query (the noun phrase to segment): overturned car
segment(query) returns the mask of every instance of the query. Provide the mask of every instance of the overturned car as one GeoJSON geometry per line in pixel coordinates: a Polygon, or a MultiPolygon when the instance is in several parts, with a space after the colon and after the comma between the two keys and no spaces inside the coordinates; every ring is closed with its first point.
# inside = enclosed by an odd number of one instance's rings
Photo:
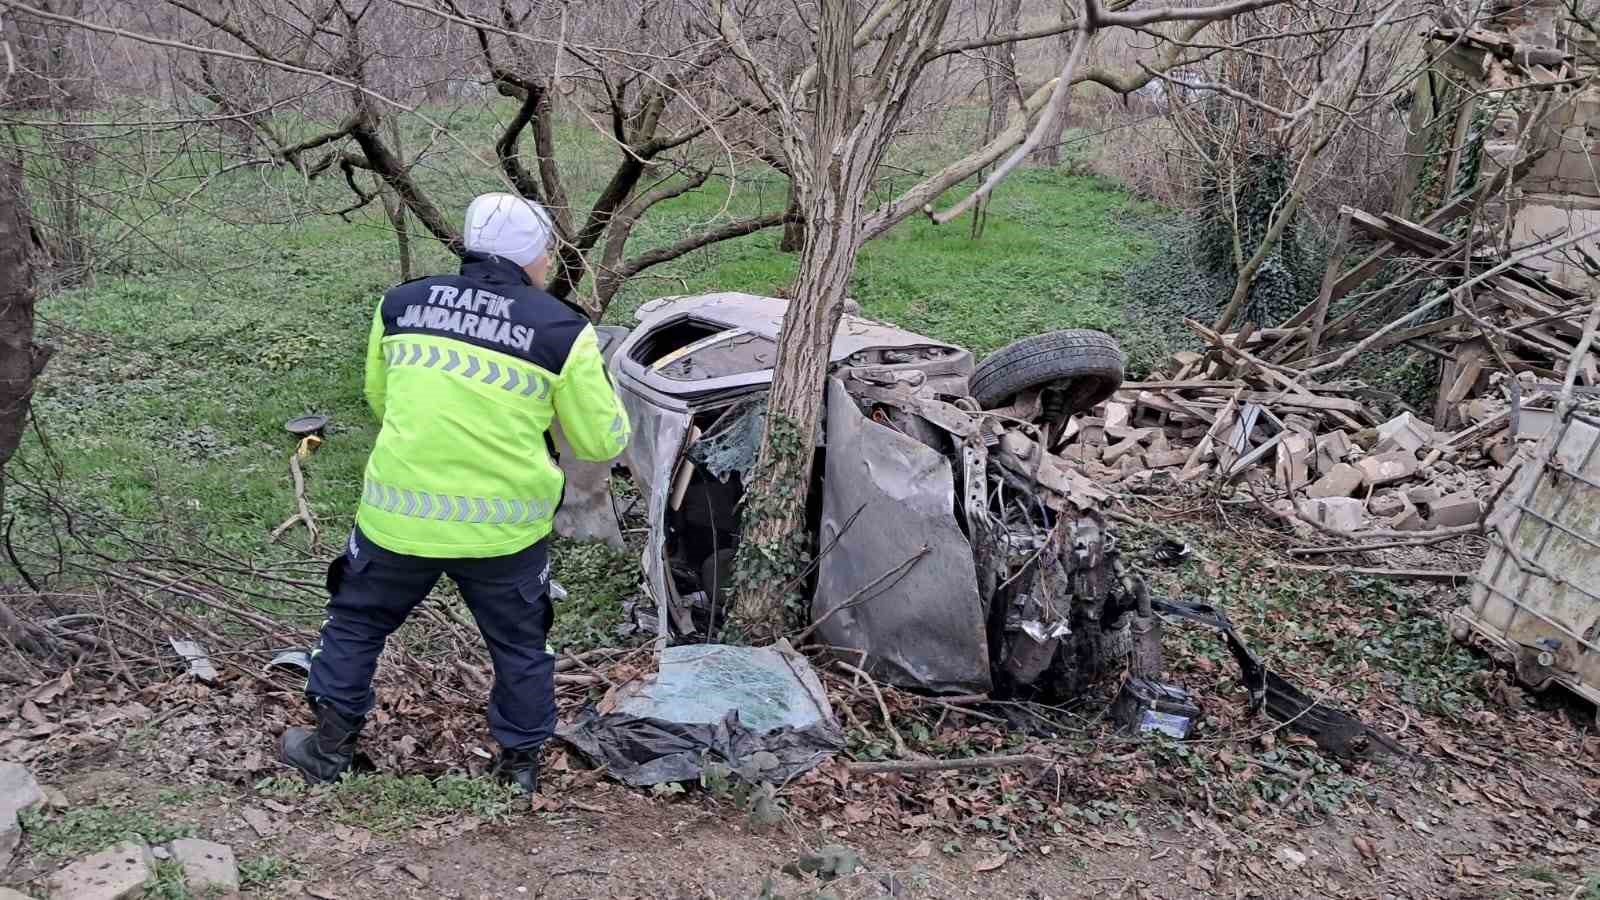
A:
{"type": "MultiPolygon", "coordinates": [[[[1109,397],[1122,382],[1123,356],[1111,336],[1091,331],[1057,331],[1016,342],[976,364],[970,351],[895,327],[846,314],[832,344],[807,538],[818,557],[809,593],[813,640],[862,658],[874,677],[928,691],[1073,697],[1134,654],[1136,623],[1149,620],[1149,602],[1119,562],[1117,542],[1099,510],[1107,495],[1050,450],[1069,438],[1074,415],[1109,397]]],[[[687,637],[712,633],[726,611],[743,477],[756,460],[785,301],[742,294],[722,293],[656,300],[640,309],[634,330],[607,335],[610,372],[635,425],[625,461],[646,502],[649,528],[643,564],[660,635],[687,637]]]]}

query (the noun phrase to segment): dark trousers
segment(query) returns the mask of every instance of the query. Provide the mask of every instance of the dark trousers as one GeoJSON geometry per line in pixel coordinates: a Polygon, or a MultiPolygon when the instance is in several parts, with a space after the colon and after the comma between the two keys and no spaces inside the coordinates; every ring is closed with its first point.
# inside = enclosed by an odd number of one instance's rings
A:
{"type": "Polygon", "coordinates": [[[551,735],[556,720],[553,658],[544,647],[554,613],[548,594],[549,573],[546,543],[540,542],[516,554],[482,559],[432,559],[393,553],[374,544],[357,530],[352,534],[345,554],[331,565],[327,580],[331,598],[312,664],[306,694],[349,716],[365,716],[375,703],[371,683],[385,640],[427,596],[442,575],[448,574],[462,592],[488,647],[496,676],[488,704],[490,734],[504,749],[517,750],[534,748],[551,735]]]}

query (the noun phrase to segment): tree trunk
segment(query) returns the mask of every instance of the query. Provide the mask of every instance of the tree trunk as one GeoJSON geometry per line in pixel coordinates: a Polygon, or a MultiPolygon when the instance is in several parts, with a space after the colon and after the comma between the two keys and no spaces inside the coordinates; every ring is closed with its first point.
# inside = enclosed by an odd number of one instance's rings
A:
{"type": "Polygon", "coordinates": [[[779,246],[780,252],[793,253],[803,249],[805,238],[805,218],[796,183],[791,178],[789,185],[783,231],[779,246]]]}
{"type": "Polygon", "coordinates": [[[31,247],[29,209],[23,193],[22,172],[11,159],[0,159],[0,522],[4,519],[4,468],[19,446],[24,431],[34,379],[48,358],[48,350],[33,343],[35,294],[30,252],[31,247]]]}
{"type": "Polygon", "coordinates": [[[799,619],[805,565],[812,548],[802,536],[807,535],[807,504],[829,352],[861,244],[864,204],[886,135],[872,129],[851,127],[854,102],[851,40],[856,27],[850,0],[822,0],[819,16],[817,102],[809,165],[792,172],[806,216],[799,269],[780,337],[760,454],[747,482],[741,512],[742,537],[736,564],[735,622],[752,642],[776,639],[788,630],[790,608],[799,619]]]}
{"type": "MultiPolygon", "coordinates": [[[[400,282],[406,282],[412,279],[412,254],[408,223],[408,211],[406,206],[394,191],[384,186],[383,195],[383,202],[390,221],[395,230],[399,260],[400,282]]],[[[391,116],[389,120],[390,133],[397,155],[402,159],[406,158],[398,116],[391,116]]]]}
{"type": "Polygon", "coordinates": [[[820,419],[830,347],[843,307],[859,250],[864,191],[850,198],[840,185],[827,184],[812,204],[798,273],[778,349],[774,377],[768,399],[767,428],[758,462],[748,481],[741,514],[742,535],[737,567],[738,598],[734,615],[751,641],[773,640],[788,631],[787,613],[804,589],[803,573],[811,548],[797,535],[807,535],[807,501],[814,459],[814,443],[820,419]]]}
{"type": "MultiPolygon", "coordinates": [[[[985,83],[988,97],[988,112],[983,136],[980,146],[989,144],[1006,126],[1008,109],[1013,96],[1021,106],[1021,94],[1017,81],[1015,43],[1008,43],[985,49],[983,54],[985,83]]],[[[990,32],[1009,33],[1019,30],[1021,0],[996,0],[995,21],[990,26],[990,32]]],[[[989,197],[985,195],[973,210],[970,236],[972,240],[980,240],[986,227],[989,197]]],[[[980,186],[988,175],[988,167],[974,174],[980,186]]]]}

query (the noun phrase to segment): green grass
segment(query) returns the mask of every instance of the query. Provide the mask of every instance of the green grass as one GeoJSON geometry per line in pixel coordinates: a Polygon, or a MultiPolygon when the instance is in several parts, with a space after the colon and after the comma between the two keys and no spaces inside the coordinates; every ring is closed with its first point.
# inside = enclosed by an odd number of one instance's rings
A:
{"type": "Polygon", "coordinates": [[[145,885],[143,897],[153,900],[190,900],[196,896],[186,885],[181,864],[174,859],[155,861],[152,875],[145,885]]]}
{"type": "Polygon", "coordinates": [[[89,806],[72,809],[60,814],[31,811],[22,813],[21,822],[29,846],[37,853],[50,857],[75,857],[100,851],[126,839],[153,845],[195,835],[194,825],[162,821],[153,811],[140,807],[89,806]]]}
{"type": "Polygon", "coordinates": [[[491,779],[447,774],[434,778],[419,775],[401,776],[379,773],[347,776],[332,788],[330,799],[336,821],[380,832],[396,831],[426,819],[447,814],[464,814],[486,819],[502,818],[512,811],[523,798],[518,789],[491,779]]]}
{"type": "Polygon", "coordinates": [[[300,866],[281,856],[269,854],[259,856],[249,857],[239,861],[238,868],[241,887],[259,890],[266,888],[280,881],[299,875],[302,870],[300,866]]]}
{"type": "MultiPolygon", "coordinates": [[[[52,456],[31,433],[7,474],[27,482],[52,482],[80,509],[111,514],[136,536],[154,536],[173,547],[205,545],[269,559],[290,552],[267,545],[267,534],[294,508],[287,458],[294,445],[282,422],[313,411],[333,417],[326,444],[306,464],[309,502],[326,535],[316,555],[331,556],[352,524],[363,466],[377,429],[361,395],[364,346],[374,302],[397,278],[396,250],[388,224],[375,204],[343,220],[314,212],[346,205],[349,193],[336,177],[307,184],[289,172],[245,171],[221,177],[188,208],[138,201],[152,244],[117,265],[124,277],[102,274],[92,285],[47,295],[40,302],[41,332],[61,348],[39,383],[35,404],[52,456]],[[225,207],[227,223],[207,211],[225,207]]],[[[1152,247],[1147,237],[1123,223],[1145,210],[1113,186],[1060,171],[1020,171],[996,193],[984,238],[973,241],[966,220],[940,227],[913,219],[865,248],[851,289],[866,313],[985,353],[1019,337],[1054,328],[1086,326],[1133,334],[1122,314],[1122,270],[1152,247]]],[[[797,257],[776,251],[777,232],[771,231],[720,244],[652,270],[624,287],[607,318],[628,325],[638,304],[659,295],[720,289],[773,294],[791,282],[797,257]]],[[[638,585],[636,556],[560,542],[553,549],[554,574],[573,594],[558,610],[554,642],[572,647],[603,641],[621,614],[617,603],[638,585]]],[[[653,210],[635,231],[630,252],[675,239],[694,226],[783,204],[784,184],[769,175],[751,174],[730,185],[717,179],[653,210]]],[[[436,201],[454,217],[470,195],[495,183],[446,152],[419,172],[436,201]]],[[[614,162],[603,142],[576,136],[560,144],[577,203],[593,199],[614,162]]],[[[54,546],[36,504],[20,490],[7,497],[20,516],[14,540],[25,548],[54,546]]],[[[500,112],[433,110],[472,140],[491,135],[500,112]]],[[[453,258],[419,229],[413,242],[418,273],[454,269],[453,258]]],[[[895,161],[925,172],[943,160],[913,153],[895,161]]],[[[126,226],[96,219],[97,236],[104,241],[126,226]]],[[[427,129],[418,127],[408,146],[423,146],[427,129]]],[[[181,195],[193,186],[182,180],[167,189],[181,195]]],[[[285,540],[303,547],[299,528],[285,540]]],[[[899,188],[913,176],[896,173],[899,188]]]]}

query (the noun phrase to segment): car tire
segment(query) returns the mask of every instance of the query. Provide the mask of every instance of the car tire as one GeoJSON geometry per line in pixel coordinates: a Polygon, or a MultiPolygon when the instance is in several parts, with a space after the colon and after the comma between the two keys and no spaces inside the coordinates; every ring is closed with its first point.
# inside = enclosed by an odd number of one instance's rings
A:
{"type": "Polygon", "coordinates": [[[1066,401],[1065,415],[1083,412],[1109,398],[1122,384],[1125,358],[1117,340],[1102,332],[1084,329],[1074,329],[1050,332],[1016,341],[992,353],[976,366],[969,380],[970,393],[984,409],[1004,408],[1021,392],[1056,384],[1063,388],[1066,401]]]}

